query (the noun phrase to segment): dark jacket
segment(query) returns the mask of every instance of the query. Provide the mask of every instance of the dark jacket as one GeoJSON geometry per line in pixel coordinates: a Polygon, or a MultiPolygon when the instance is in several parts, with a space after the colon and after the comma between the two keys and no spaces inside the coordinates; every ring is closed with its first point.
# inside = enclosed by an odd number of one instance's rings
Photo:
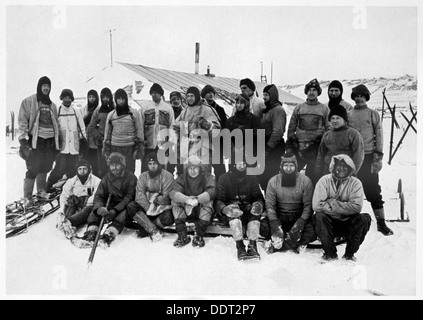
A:
{"type": "Polygon", "coordinates": [[[109,194],[112,194],[108,209],[109,208],[114,208],[118,212],[123,211],[131,201],[135,201],[135,194],[137,183],[137,177],[131,172],[126,169],[121,177],[116,177],[109,172],[106,176],[104,176],[99,185],[94,197],[93,210],[96,214],[97,209],[106,205],[109,194]]]}
{"type": "Polygon", "coordinates": [[[215,109],[219,117],[220,126],[221,128],[225,128],[227,120],[227,116],[225,110],[214,101],[213,102],[212,104],[208,104],[208,102],[209,101],[205,100],[209,106],[210,106],[215,109]]]}
{"type": "Polygon", "coordinates": [[[216,213],[220,214],[225,206],[232,204],[238,204],[241,210],[259,200],[264,206],[264,198],[261,192],[258,181],[256,176],[247,175],[240,179],[238,179],[231,171],[222,175],[219,180],[217,186],[217,195],[215,207],[216,213]]]}

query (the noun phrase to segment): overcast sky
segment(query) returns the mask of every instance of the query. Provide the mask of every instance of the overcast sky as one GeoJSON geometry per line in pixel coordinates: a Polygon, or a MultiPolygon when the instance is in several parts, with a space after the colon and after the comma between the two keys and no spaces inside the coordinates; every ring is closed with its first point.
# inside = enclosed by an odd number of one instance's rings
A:
{"type": "MultiPolygon", "coordinates": [[[[97,5],[79,6],[6,6],[6,71],[7,109],[17,109],[22,99],[35,92],[37,81],[43,75],[49,76],[53,82],[52,95],[56,101],[61,89],[82,81],[110,64],[110,37],[109,30],[113,28],[113,60],[140,64],[153,67],[194,73],[195,42],[200,42],[200,73],[205,73],[208,65],[216,76],[240,78],[248,77],[259,82],[263,61],[263,72],[271,81],[271,65],[273,61],[273,83],[280,85],[305,83],[314,78],[321,80],[346,79],[386,76],[417,75],[417,7],[379,6],[375,7],[339,6],[275,6],[267,1],[265,6],[147,6],[101,6],[97,5]]],[[[245,4],[256,4],[261,2],[250,1],[245,4]]]]}

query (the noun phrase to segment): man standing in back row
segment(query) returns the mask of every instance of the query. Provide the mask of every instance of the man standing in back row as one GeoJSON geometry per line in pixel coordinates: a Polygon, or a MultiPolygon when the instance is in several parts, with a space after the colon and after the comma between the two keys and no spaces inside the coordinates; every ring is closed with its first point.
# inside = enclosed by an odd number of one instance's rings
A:
{"type": "Polygon", "coordinates": [[[375,110],[368,108],[367,103],[370,99],[370,93],[366,86],[361,84],[352,89],[351,97],[356,103],[354,109],[348,113],[350,127],[354,128],[362,135],[364,143],[364,161],[360,169],[357,174],[357,178],[361,180],[367,201],[370,202],[377,221],[377,228],[384,236],[389,236],[394,234],[392,230],[385,224],[384,202],[381,193],[381,187],[379,183],[379,173],[382,168],[383,150],[383,131],[381,119],[379,113],[375,110]]]}
{"type": "Polygon", "coordinates": [[[46,189],[46,177],[51,168],[59,149],[59,133],[57,107],[50,99],[49,95],[51,90],[51,82],[49,78],[45,76],[39,79],[37,87],[37,93],[28,97],[22,101],[19,111],[18,120],[20,134],[18,139],[20,144],[19,155],[25,160],[27,169],[24,181],[24,198],[28,200],[32,200],[33,188],[36,181],[38,193],[45,193],[46,189]]]}
{"type": "Polygon", "coordinates": [[[318,101],[318,97],[321,94],[322,90],[317,79],[312,79],[305,87],[304,93],[307,95],[307,101],[296,106],[292,114],[287,133],[288,139],[286,150],[288,152],[294,152],[298,154],[298,171],[300,171],[306,166],[305,174],[311,179],[314,185],[317,181],[314,175],[319,145],[323,135],[329,128],[329,123],[328,116],[330,111],[328,107],[318,101]]]}

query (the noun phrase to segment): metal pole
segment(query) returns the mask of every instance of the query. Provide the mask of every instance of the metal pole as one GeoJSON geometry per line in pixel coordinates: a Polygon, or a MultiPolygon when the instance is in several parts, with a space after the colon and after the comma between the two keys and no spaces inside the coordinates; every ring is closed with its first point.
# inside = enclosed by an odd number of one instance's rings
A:
{"type": "Polygon", "coordinates": [[[109,30],[110,36],[110,45],[111,61],[111,67],[113,67],[113,60],[112,47],[113,49],[112,42],[112,31],[115,31],[115,29],[112,30],[112,29],[109,30]]]}
{"type": "Polygon", "coordinates": [[[391,113],[391,127],[390,144],[389,160],[388,164],[391,165],[391,162],[393,157],[392,152],[393,146],[394,128],[394,124],[395,118],[394,113],[395,115],[395,110],[396,106],[394,104],[394,107],[393,112],[391,109],[388,104],[389,109],[391,113]]]}
{"type": "MultiPolygon", "coordinates": [[[[385,112],[384,107],[385,99],[383,98],[382,103],[382,117],[381,121],[383,122],[384,114],[385,112]]],[[[383,97],[386,97],[385,96],[385,94],[386,88],[385,86],[383,93],[383,97]]]]}

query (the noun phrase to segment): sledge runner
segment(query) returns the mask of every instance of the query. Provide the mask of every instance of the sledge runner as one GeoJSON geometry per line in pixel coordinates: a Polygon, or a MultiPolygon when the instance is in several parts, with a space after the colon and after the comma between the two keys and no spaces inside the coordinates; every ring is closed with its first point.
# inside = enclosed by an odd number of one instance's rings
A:
{"type": "Polygon", "coordinates": [[[236,244],[238,260],[256,259],[260,258],[257,248],[257,241],[259,237],[260,229],[260,221],[264,206],[264,199],[259,186],[256,176],[246,175],[247,163],[242,159],[241,161],[231,164],[229,172],[223,174],[220,178],[217,185],[217,195],[215,207],[216,214],[221,217],[220,220],[230,227],[233,233],[233,238],[236,244]],[[245,229],[249,242],[247,252],[243,241],[245,229]]]}
{"type": "Polygon", "coordinates": [[[172,202],[173,208],[172,208],[175,221],[175,225],[178,236],[177,240],[174,242],[174,246],[178,248],[182,247],[190,243],[192,239],[187,234],[187,229],[186,222],[190,221],[195,223],[195,233],[192,244],[195,247],[204,247],[205,243],[204,238],[205,231],[210,222],[214,211],[213,202],[216,197],[216,185],[214,176],[207,171],[199,158],[192,155],[184,166],[184,174],[178,177],[174,182],[171,189],[170,196],[172,202]]]}
{"type": "Polygon", "coordinates": [[[370,109],[366,104],[370,99],[370,93],[366,86],[362,85],[358,85],[352,89],[351,97],[356,103],[353,110],[348,113],[349,121],[349,125],[356,130],[362,135],[364,143],[364,160],[360,169],[357,173],[357,177],[362,182],[365,194],[366,200],[370,202],[377,221],[377,230],[386,236],[394,235],[393,231],[387,226],[385,220],[384,203],[381,192],[381,187],[379,183],[379,173],[382,168],[383,154],[383,129],[381,119],[379,113],[375,110],[370,109]]]}
{"type": "Polygon", "coordinates": [[[325,175],[320,179],[316,185],[313,197],[313,209],[316,213],[313,217],[316,232],[322,244],[324,252],[322,259],[328,261],[338,259],[337,251],[334,241],[334,236],[345,236],[347,240],[347,244],[343,258],[346,260],[356,261],[355,255],[363,241],[370,227],[371,219],[369,215],[365,213],[361,213],[364,197],[364,193],[362,185],[359,179],[353,176],[356,172],[354,163],[348,155],[333,155],[330,165],[330,174],[325,175]]]}
{"type": "Polygon", "coordinates": [[[58,213],[57,222],[56,226],[59,231],[63,232],[66,238],[70,239],[76,236],[76,228],[85,224],[93,208],[94,195],[96,192],[101,180],[92,173],[90,164],[86,159],[82,159],[77,162],[76,166],[77,174],[73,177],[67,180],[62,189],[60,197],[60,210],[58,213]]]}
{"type": "Polygon", "coordinates": [[[48,77],[44,76],[39,79],[37,86],[37,93],[28,97],[21,102],[18,118],[19,130],[19,141],[20,145],[19,154],[25,161],[27,170],[25,176],[23,189],[23,195],[26,202],[31,203],[35,182],[37,188],[37,192],[42,195],[46,193],[47,189],[47,173],[51,170],[56,155],[59,151],[59,131],[57,107],[50,99],[49,95],[51,91],[51,81],[48,77]]]}
{"type": "Polygon", "coordinates": [[[267,222],[270,226],[270,241],[266,243],[265,248],[267,253],[273,253],[277,251],[286,251],[291,250],[298,253],[300,247],[305,246],[317,239],[311,222],[312,210],[313,185],[310,179],[302,173],[298,172],[298,167],[297,160],[294,154],[290,153],[286,153],[281,157],[280,168],[280,173],[270,179],[266,192],[266,213],[267,219],[262,220],[263,224],[267,222]]]}
{"type": "Polygon", "coordinates": [[[173,225],[174,221],[172,210],[171,200],[169,196],[174,179],[171,173],[163,169],[162,165],[158,161],[156,152],[150,151],[145,159],[147,162],[148,170],[142,173],[138,179],[136,191],[135,202],[131,202],[127,208],[128,214],[140,227],[138,233],[138,238],[149,236],[154,243],[162,238],[162,228],[173,225]]]}
{"type": "Polygon", "coordinates": [[[135,198],[135,193],[137,182],[137,178],[131,171],[126,169],[126,158],[121,154],[116,152],[112,152],[108,159],[109,172],[101,181],[95,194],[94,198],[93,209],[88,218],[88,223],[87,230],[84,235],[83,240],[93,243],[97,234],[102,216],[110,223],[99,241],[99,245],[105,247],[109,246],[115,239],[117,235],[121,233],[125,225],[127,213],[127,206],[134,202],[135,198]],[[104,207],[110,194],[111,196],[109,207],[104,207]]]}

